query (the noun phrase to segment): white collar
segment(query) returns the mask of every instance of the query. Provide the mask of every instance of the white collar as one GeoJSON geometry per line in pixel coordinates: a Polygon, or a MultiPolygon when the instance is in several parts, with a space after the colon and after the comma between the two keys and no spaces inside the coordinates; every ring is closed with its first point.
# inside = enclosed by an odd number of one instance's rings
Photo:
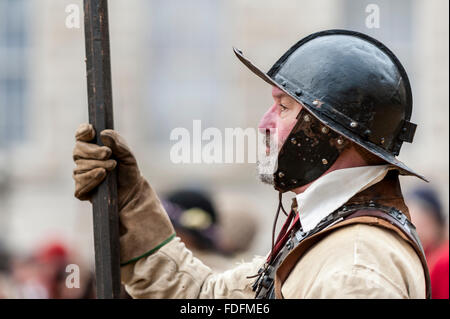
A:
{"type": "Polygon", "coordinates": [[[324,218],[344,204],[352,197],[361,191],[382,180],[390,169],[395,168],[391,165],[379,165],[377,166],[368,166],[348,168],[333,171],[321,177],[314,182],[302,193],[296,195],[300,221],[304,232],[312,229],[324,218]]]}

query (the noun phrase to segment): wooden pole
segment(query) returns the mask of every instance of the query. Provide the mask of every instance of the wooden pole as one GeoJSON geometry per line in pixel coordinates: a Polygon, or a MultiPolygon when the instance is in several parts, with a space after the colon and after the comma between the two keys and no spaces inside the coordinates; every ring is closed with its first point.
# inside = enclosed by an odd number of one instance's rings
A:
{"type": "MultiPolygon", "coordinates": [[[[105,129],[113,129],[113,114],[110,57],[107,0],[84,0],[84,10],[87,84],[89,111],[89,121],[94,127],[96,131],[96,144],[103,145],[98,134],[105,129]]],[[[100,185],[94,193],[92,198],[93,210],[96,286],[97,298],[106,299],[119,298],[120,290],[119,226],[119,222],[117,202],[117,184],[116,172],[112,171],[100,185]]]]}

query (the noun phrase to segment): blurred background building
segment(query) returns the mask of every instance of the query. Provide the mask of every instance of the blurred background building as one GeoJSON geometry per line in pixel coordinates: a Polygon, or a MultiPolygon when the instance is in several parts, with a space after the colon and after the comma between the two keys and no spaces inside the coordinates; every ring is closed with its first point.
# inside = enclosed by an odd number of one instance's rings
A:
{"type": "MultiPolygon", "coordinates": [[[[400,59],[408,72],[413,90],[414,106],[412,121],[418,125],[414,143],[404,145],[399,158],[427,177],[443,201],[444,212],[448,215],[449,173],[449,83],[448,0],[282,0],[233,0],[221,1],[199,0],[192,1],[176,0],[109,0],[113,95],[116,129],[127,139],[137,158],[143,174],[160,194],[177,187],[194,184],[231,200],[238,195],[247,199],[250,207],[258,214],[260,228],[248,254],[265,254],[270,246],[271,226],[277,205],[277,193],[257,181],[255,164],[174,164],[170,162],[169,151],[174,142],[169,139],[171,129],[184,127],[191,131],[193,120],[202,119],[202,127],[233,128],[256,127],[260,118],[271,103],[270,87],[243,67],[233,55],[232,46],[238,47],[258,65],[267,70],[296,41],[313,32],[334,28],[354,29],[373,36],[388,46],[400,59]],[[367,28],[368,4],[376,4],[379,9],[379,28],[367,28]]],[[[0,0],[0,240],[7,249],[23,255],[30,254],[40,241],[51,239],[61,240],[76,248],[87,263],[93,265],[93,245],[91,207],[89,203],[77,201],[73,196],[72,163],[71,153],[74,143],[74,133],[79,124],[88,120],[84,49],[83,6],[81,0],[0,0]],[[74,4],[79,8],[81,28],[68,28],[66,7],[74,4]]],[[[420,181],[411,177],[401,177],[404,189],[415,187],[420,181]]]]}

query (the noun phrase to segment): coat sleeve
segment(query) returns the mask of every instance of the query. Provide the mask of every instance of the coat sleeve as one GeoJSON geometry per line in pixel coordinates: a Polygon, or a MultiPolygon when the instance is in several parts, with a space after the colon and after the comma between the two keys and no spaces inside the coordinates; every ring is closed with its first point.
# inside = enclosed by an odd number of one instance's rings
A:
{"type": "Polygon", "coordinates": [[[193,256],[191,251],[186,248],[179,238],[174,239],[153,254],[121,267],[122,282],[125,286],[127,292],[134,298],[183,298],[187,299],[204,298],[218,299],[233,298],[255,298],[251,286],[254,280],[246,277],[256,274],[263,263],[263,257],[255,257],[252,262],[239,264],[234,268],[222,273],[215,273],[198,259],[193,256]]]}

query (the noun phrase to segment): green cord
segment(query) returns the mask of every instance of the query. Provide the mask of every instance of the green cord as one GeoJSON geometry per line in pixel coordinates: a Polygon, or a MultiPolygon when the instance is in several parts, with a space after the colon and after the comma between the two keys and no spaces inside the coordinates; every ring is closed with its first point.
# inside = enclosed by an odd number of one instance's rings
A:
{"type": "Polygon", "coordinates": [[[162,242],[154,248],[140,256],[133,258],[128,261],[121,264],[120,266],[124,266],[131,263],[136,261],[144,257],[146,257],[152,254],[165,245],[171,241],[176,235],[176,233],[174,233],[168,238],[162,242]]]}

